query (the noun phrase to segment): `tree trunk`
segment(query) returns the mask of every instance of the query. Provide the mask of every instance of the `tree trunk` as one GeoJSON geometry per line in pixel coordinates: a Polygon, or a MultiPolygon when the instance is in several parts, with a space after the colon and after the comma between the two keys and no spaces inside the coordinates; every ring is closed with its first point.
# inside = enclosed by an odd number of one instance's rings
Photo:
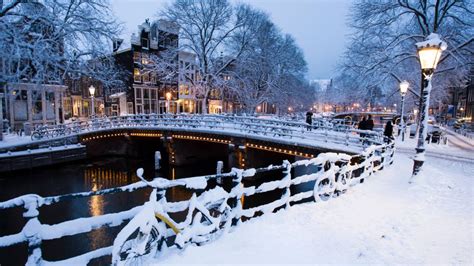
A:
{"type": "Polygon", "coordinates": [[[208,113],[207,106],[207,98],[204,98],[202,102],[202,114],[206,114],[208,113]]]}

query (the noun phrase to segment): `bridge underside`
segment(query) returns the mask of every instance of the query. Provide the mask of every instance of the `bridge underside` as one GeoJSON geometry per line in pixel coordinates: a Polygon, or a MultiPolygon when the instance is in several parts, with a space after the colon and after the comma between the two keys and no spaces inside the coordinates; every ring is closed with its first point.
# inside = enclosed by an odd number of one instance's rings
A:
{"type": "Polygon", "coordinates": [[[246,168],[250,162],[262,152],[271,152],[282,155],[286,158],[293,156],[297,159],[312,158],[323,152],[348,152],[340,150],[330,150],[292,143],[282,143],[248,137],[236,136],[219,133],[214,134],[205,132],[185,132],[172,130],[134,129],[113,129],[109,130],[82,135],[79,140],[86,147],[88,157],[112,155],[121,156],[153,156],[155,151],[160,151],[164,160],[171,165],[179,166],[198,163],[207,160],[222,160],[228,168],[233,167],[246,168]]]}
{"type": "MultiPolygon", "coordinates": [[[[84,133],[60,139],[48,140],[36,142],[25,145],[19,145],[8,150],[18,151],[56,146],[74,146],[70,144],[80,143],[86,147],[86,156],[75,157],[70,155],[68,160],[49,160],[49,164],[69,162],[74,160],[102,156],[153,156],[155,151],[160,151],[164,160],[171,165],[179,166],[189,164],[196,164],[203,160],[223,160],[227,168],[233,167],[244,168],[249,167],[248,162],[254,160],[263,151],[284,155],[287,159],[291,155],[297,159],[312,158],[323,152],[341,152],[348,153],[348,150],[322,148],[298,143],[289,139],[282,140],[242,134],[238,136],[234,133],[219,132],[179,129],[174,128],[169,130],[157,129],[122,128],[113,128],[84,133]]],[[[0,159],[0,165],[4,165],[17,159],[33,162],[17,167],[4,167],[4,171],[8,171],[34,167],[37,166],[34,162],[37,158],[32,154],[17,152],[19,154],[0,159]]],[[[67,149],[62,154],[68,155],[67,149]]]]}

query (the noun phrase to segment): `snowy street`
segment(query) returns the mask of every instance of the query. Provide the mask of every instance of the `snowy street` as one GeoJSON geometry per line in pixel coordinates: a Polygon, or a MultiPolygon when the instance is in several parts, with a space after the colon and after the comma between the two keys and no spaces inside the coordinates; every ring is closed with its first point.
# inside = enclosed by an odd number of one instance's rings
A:
{"type": "Polygon", "coordinates": [[[405,154],[396,154],[394,165],[369,179],[363,184],[357,186],[346,194],[321,204],[310,203],[294,206],[289,210],[269,215],[244,223],[232,233],[223,236],[216,241],[201,247],[191,246],[179,254],[175,254],[175,250],[157,259],[158,264],[182,264],[193,263],[206,265],[227,263],[246,264],[291,264],[300,263],[323,264],[327,263],[342,264],[360,263],[365,264],[440,264],[471,265],[474,261],[473,255],[469,250],[474,250],[473,239],[473,197],[473,188],[474,164],[448,161],[432,158],[425,163],[424,171],[413,184],[408,184],[412,168],[412,160],[405,154]]]}

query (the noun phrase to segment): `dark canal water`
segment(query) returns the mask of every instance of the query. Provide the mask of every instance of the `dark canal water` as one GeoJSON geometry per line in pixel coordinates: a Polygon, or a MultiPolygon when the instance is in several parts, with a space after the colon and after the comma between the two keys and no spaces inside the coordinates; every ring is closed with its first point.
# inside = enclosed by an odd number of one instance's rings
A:
{"type": "MultiPolygon", "coordinates": [[[[145,169],[145,176],[149,179],[155,175],[153,156],[148,154],[142,158],[118,157],[102,157],[56,166],[6,174],[0,174],[0,201],[4,201],[18,196],[31,193],[48,196],[102,189],[126,185],[138,181],[136,174],[136,169],[141,167],[145,169]]],[[[126,210],[144,203],[148,198],[150,190],[144,189],[130,193],[121,193],[71,200],[40,208],[40,221],[44,224],[54,224],[77,218],[94,216],[126,210]]],[[[95,249],[111,245],[115,236],[123,226],[95,230],[89,233],[66,237],[52,241],[44,241],[42,245],[43,258],[50,261],[55,261],[79,255],[95,249]]],[[[216,173],[216,157],[195,164],[177,167],[164,166],[159,175],[166,178],[173,179],[216,173]]],[[[22,214],[23,210],[17,209],[0,211],[0,236],[19,232],[25,224],[22,214]]],[[[26,262],[27,252],[26,244],[0,249],[0,265],[22,265],[26,262]]],[[[294,161],[295,157],[263,151],[253,150],[251,155],[253,159],[248,167],[260,167],[272,164],[281,164],[284,159],[294,161]]],[[[167,195],[171,201],[189,199],[190,191],[175,189],[167,195]]],[[[106,264],[110,262],[110,256],[90,263],[96,265],[106,264]]],[[[247,185],[257,185],[267,179],[263,175],[262,180],[252,181],[247,185]]],[[[282,177],[280,172],[269,178],[277,179],[282,177]]],[[[245,205],[255,205],[250,201],[246,201],[245,205]]],[[[224,162],[228,158],[221,158],[224,162]]],[[[262,197],[261,201],[268,201],[262,197]]],[[[227,164],[225,171],[229,170],[227,164]]]]}

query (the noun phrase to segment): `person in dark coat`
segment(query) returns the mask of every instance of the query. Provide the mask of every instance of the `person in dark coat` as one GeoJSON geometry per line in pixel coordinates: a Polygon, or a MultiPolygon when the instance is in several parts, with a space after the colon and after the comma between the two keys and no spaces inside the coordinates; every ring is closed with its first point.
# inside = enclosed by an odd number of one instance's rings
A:
{"type": "Polygon", "coordinates": [[[307,131],[311,131],[312,123],[312,119],[313,113],[310,111],[309,110],[306,114],[306,123],[308,124],[307,129],[307,131]]]}
{"type": "Polygon", "coordinates": [[[367,120],[366,129],[367,130],[373,130],[374,126],[374,122],[371,115],[369,115],[367,120]]]}
{"type": "Polygon", "coordinates": [[[388,121],[386,124],[384,131],[384,134],[385,138],[384,138],[387,143],[391,140],[393,139],[393,126],[391,121],[388,121]]]}
{"type": "MultiPolygon", "coordinates": [[[[361,130],[366,130],[367,128],[367,121],[365,116],[364,115],[362,119],[358,124],[358,129],[361,130]]],[[[364,133],[360,133],[360,137],[363,138],[365,137],[365,134],[364,133]]]]}
{"type": "Polygon", "coordinates": [[[358,124],[358,129],[362,130],[366,130],[367,128],[366,129],[367,125],[367,121],[365,116],[364,115],[362,119],[358,124]]]}

